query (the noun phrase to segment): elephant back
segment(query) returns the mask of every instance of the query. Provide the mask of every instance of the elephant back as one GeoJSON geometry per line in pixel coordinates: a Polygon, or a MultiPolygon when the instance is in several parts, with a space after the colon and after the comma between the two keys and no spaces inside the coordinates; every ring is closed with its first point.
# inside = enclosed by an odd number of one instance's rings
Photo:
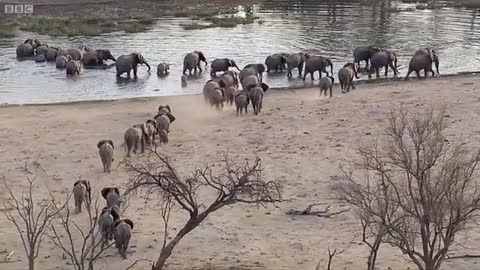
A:
{"type": "Polygon", "coordinates": [[[57,50],[53,48],[48,48],[47,52],[46,53],[46,57],[47,61],[55,61],[55,60],[58,55],[58,50],[57,50]]]}

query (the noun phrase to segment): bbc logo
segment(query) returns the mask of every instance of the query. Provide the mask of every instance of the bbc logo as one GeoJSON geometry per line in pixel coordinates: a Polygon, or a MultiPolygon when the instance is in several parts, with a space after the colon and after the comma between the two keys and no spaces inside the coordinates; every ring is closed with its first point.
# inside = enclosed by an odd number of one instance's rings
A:
{"type": "Polygon", "coordinates": [[[29,14],[33,13],[33,5],[5,5],[4,11],[8,14],[14,14],[12,13],[19,14],[29,14]]]}

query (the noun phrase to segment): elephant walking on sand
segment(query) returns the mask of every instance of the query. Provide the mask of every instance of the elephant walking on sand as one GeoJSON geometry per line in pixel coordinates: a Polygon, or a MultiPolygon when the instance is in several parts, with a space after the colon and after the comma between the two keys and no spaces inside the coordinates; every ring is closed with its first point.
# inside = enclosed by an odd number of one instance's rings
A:
{"type": "Polygon", "coordinates": [[[27,39],[21,44],[17,46],[16,50],[16,54],[17,58],[32,57],[33,57],[35,53],[35,49],[41,45],[40,41],[37,39],[27,39]]]}
{"type": "Polygon", "coordinates": [[[227,87],[231,87],[233,86],[238,87],[239,83],[238,75],[236,72],[232,71],[225,71],[219,78],[220,81],[221,79],[224,83],[226,88],[227,87]]]}
{"type": "Polygon", "coordinates": [[[109,50],[105,49],[96,49],[98,50],[85,52],[82,57],[82,62],[84,66],[99,66],[104,65],[104,61],[110,60],[115,61],[116,61],[115,57],[113,56],[109,50]]]}
{"type": "Polygon", "coordinates": [[[388,69],[389,67],[393,70],[395,77],[398,73],[397,66],[397,62],[398,60],[396,55],[394,51],[388,50],[382,50],[378,52],[377,52],[372,56],[371,61],[371,66],[369,72],[369,78],[371,78],[371,74],[372,74],[374,70],[376,73],[376,79],[377,77],[378,79],[379,75],[380,68],[384,67],[385,71],[385,77],[389,76],[388,75],[388,69]]]}
{"type": "Polygon", "coordinates": [[[220,81],[212,79],[212,80],[207,81],[205,85],[203,90],[204,100],[209,104],[215,107],[220,110],[223,109],[224,105],[225,98],[225,94],[224,90],[225,86],[224,82],[221,79],[220,81]]]}
{"type": "Polygon", "coordinates": [[[352,63],[348,63],[344,65],[344,67],[339,70],[338,75],[339,80],[342,91],[342,93],[349,92],[351,87],[351,89],[355,89],[355,85],[354,87],[353,82],[354,77],[358,79],[358,73],[356,64],[352,63]]]}
{"type": "Polygon", "coordinates": [[[279,53],[268,56],[265,61],[265,64],[267,68],[266,72],[269,73],[270,71],[281,72],[286,68],[288,54],[280,53],[279,53]]]}
{"type": "Polygon", "coordinates": [[[120,192],[119,188],[115,187],[106,187],[101,190],[101,194],[102,196],[106,201],[107,208],[111,208],[115,206],[118,207],[120,207],[120,192]]]}
{"type": "Polygon", "coordinates": [[[103,208],[99,218],[98,219],[98,225],[100,232],[102,236],[102,246],[106,244],[108,244],[109,240],[112,240],[114,235],[114,229],[113,225],[115,221],[119,220],[119,215],[118,211],[116,207],[112,207],[110,208],[107,207],[103,208]]]}
{"type": "Polygon", "coordinates": [[[80,61],[76,60],[70,60],[65,64],[66,74],[67,76],[71,76],[80,75],[82,67],[81,69],[81,66],[80,61]]]}
{"type": "Polygon", "coordinates": [[[334,77],[332,76],[326,76],[328,77],[321,78],[319,81],[320,95],[324,94],[324,96],[327,96],[327,90],[330,90],[330,97],[332,97],[332,92],[334,81],[334,77]]]}
{"type": "Polygon", "coordinates": [[[174,122],[176,119],[171,113],[171,109],[169,105],[160,105],[157,113],[154,117],[154,118],[156,122],[156,126],[160,137],[160,131],[164,129],[167,133],[171,130],[169,130],[170,124],[174,122]]]}
{"type": "Polygon", "coordinates": [[[127,76],[130,77],[130,73],[133,68],[133,74],[135,79],[137,76],[137,68],[138,64],[145,64],[148,68],[148,72],[150,72],[151,68],[147,61],[144,58],[140,53],[132,53],[128,55],[123,55],[117,58],[115,65],[116,67],[116,77],[119,78],[123,73],[127,73],[127,76]]]}
{"type": "Polygon", "coordinates": [[[243,90],[239,92],[238,92],[235,97],[236,112],[236,116],[237,116],[243,112],[246,114],[248,113],[248,106],[250,101],[249,96],[249,94],[247,90],[243,90]]]}
{"type": "Polygon", "coordinates": [[[221,58],[223,59],[215,59],[211,64],[211,69],[210,74],[213,78],[214,77],[216,76],[216,72],[222,71],[225,72],[229,70],[229,67],[233,67],[240,71],[235,61],[231,59],[225,58],[221,58]]]}
{"type": "Polygon", "coordinates": [[[104,173],[110,173],[112,163],[114,160],[113,156],[114,152],[114,145],[112,140],[101,140],[97,143],[97,147],[99,150],[99,154],[103,165],[104,173]]]}
{"type": "Polygon", "coordinates": [[[320,56],[312,56],[305,60],[305,71],[303,77],[304,82],[306,79],[307,74],[310,74],[312,82],[314,79],[314,74],[317,70],[319,73],[319,77],[322,78],[322,72],[329,76],[329,74],[327,70],[326,71],[326,67],[330,66],[330,69],[333,76],[333,65],[332,61],[328,58],[320,56]]]}
{"type": "Polygon", "coordinates": [[[197,69],[201,72],[203,71],[201,67],[201,62],[204,62],[206,67],[208,65],[207,61],[204,55],[201,51],[195,51],[191,53],[189,53],[184,57],[183,66],[183,72],[184,76],[187,70],[189,71],[189,75],[192,75],[192,71],[193,69],[195,73],[197,73],[197,69]]]}
{"type": "Polygon", "coordinates": [[[127,153],[126,156],[129,157],[132,150],[133,150],[134,155],[135,153],[136,155],[138,148],[139,143],[141,147],[141,153],[144,153],[145,143],[145,139],[146,135],[144,132],[143,124],[139,124],[141,125],[136,125],[126,130],[125,134],[124,135],[124,140],[126,148],[127,153]]]}
{"type": "Polygon", "coordinates": [[[415,71],[418,78],[420,78],[420,70],[424,70],[425,74],[425,78],[427,78],[428,72],[432,72],[432,77],[435,76],[435,72],[433,70],[432,65],[434,62],[437,74],[439,74],[439,60],[438,55],[436,51],[430,48],[425,48],[417,51],[412,58],[409,64],[409,69],[405,78],[408,79],[410,74],[415,71]]]}
{"type": "Polygon", "coordinates": [[[83,202],[87,199],[90,199],[91,193],[91,189],[89,181],[85,180],[79,180],[74,183],[73,192],[73,194],[76,212],[78,213],[82,212],[82,206],[83,202]]]}
{"type": "Polygon", "coordinates": [[[125,219],[121,220],[118,220],[113,224],[115,245],[123,259],[127,259],[127,251],[129,246],[129,242],[131,238],[132,233],[131,230],[133,230],[134,226],[133,222],[129,219],[125,219]]]}
{"type": "Polygon", "coordinates": [[[298,69],[299,76],[301,77],[302,75],[304,64],[306,60],[310,57],[310,55],[306,53],[300,52],[301,53],[297,53],[289,55],[287,59],[287,68],[288,74],[287,72],[287,77],[290,78],[292,77],[292,70],[296,68],[298,69]]]}
{"type": "Polygon", "coordinates": [[[361,61],[365,61],[366,63],[365,69],[366,68],[367,70],[369,63],[369,61],[375,53],[379,52],[381,50],[377,47],[373,46],[364,46],[362,47],[358,47],[354,49],[353,55],[354,59],[354,63],[356,63],[359,67],[361,61]]]}
{"type": "Polygon", "coordinates": [[[266,92],[269,88],[268,84],[262,83],[258,86],[254,86],[253,88],[248,88],[247,90],[249,94],[249,98],[252,104],[255,116],[256,115],[258,115],[263,107],[263,102],[264,92],[266,92]]]}

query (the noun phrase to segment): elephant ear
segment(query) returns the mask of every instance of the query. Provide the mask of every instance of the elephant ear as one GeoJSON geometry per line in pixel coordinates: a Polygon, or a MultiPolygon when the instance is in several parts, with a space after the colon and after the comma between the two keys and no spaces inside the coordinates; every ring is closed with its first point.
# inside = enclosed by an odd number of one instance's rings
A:
{"type": "Polygon", "coordinates": [[[115,221],[119,220],[120,216],[114,208],[113,208],[109,210],[111,211],[110,212],[112,216],[114,221],[115,221]]]}
{"type": "Polygon", "coordinates": [[[110,187],[105,187],[107,188],[103,188],[101,191],[101,194],[104,199],[107,199],[107,195],[109,194],[111,189],[110,187]]]}
{"type": "Polygon", "coordinates": [[[102,210],[100,215],[102,215],[110,210],[106,207],[105,206],[102,210]]]}
{"type": "Polygon", "coordinates": [[[329,77],[331,80],[333,86],[335,80],[333,76],[329,76],[329,77]]]}
{"type": "Polygon", "coordinates": [[[107,142],[112,146],[112,149],[114,149],[114,144],[112,140],[108,140],[107,142]]]}
{"type": "Polygon", "coordinates": [[[129,219],[124,219],[123,221],[131,227],[132,230],[134,228],[134,224],[133,221],[132,221],[129,219]]]}
{"type": "Polygon", "coordinates": [[[269,88],[269,86],[267,84],[263,83],[261,83],[261,87],[265,93],[269,88]]]}
{"type": "Polygon", "coordinates": [[[114,221],[113,225],[112,223],[113,228],[115,228],[123,221],[121,220],[117,220],[115,221],[114,221]]]}
{"type": "Polygon", "coordinates": [[[31,45],[33,43],[33,39],[26,39],[24,42],[24,44],[30,43],[31,45]]]}
{"type": "Polygon", "coordinates": [[[76,186],[80,184],[81,180],[77,180],[74,184],[73,186],[76,186]]]}
{"type": "Polygon", "coordinates": [[[97,143],[97,147],[99,150],[101,146],[106,143],[106,140],[101,140],[97,143]]]}
{"type": "Polygon", "coordinates": [[[170,113],[168,113],[165,115],[169,118],[170,122],[170,123],[174,122],[176,118],[170,113]]]}
{"type": "Polygon", "coordinates": [[[171,113],[171,109],[169,105],[166,105],[165,108],[167,108],[169,112],[170,113],[171,113]]]}
{"type": "Polygon", "coordinates": [[[114,189],[113,187],[114,192],[118,195],[120,195],[120,193],[119,188],[115,187],[114,189]]]}
{"type": "Polygon", "coordinates": [[[232,67],[236,67],[237,66],[235,61],[233,60],[228,61],[230,62],[230,66],[232,67]]]}

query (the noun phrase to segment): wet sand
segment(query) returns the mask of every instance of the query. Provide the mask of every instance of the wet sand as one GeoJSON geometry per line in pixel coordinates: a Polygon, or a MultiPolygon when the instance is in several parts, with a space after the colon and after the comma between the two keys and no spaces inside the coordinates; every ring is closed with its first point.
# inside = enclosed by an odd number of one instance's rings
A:
{"type": "MultiPolygon", "coordinates": [[[[234,108],[227,107],[220,113],[205,105],[202,96],[182,96],[56,105],[16,106],[0,108],[0,175],[19,192],[25,185],[23,178],[37,176],[37,195],[44,196],[47,186],[55,196],[63,197],[71,188],[77,176],[88,179],[97,191],[106,186],[117,185],[123,190],[129,175],[123,167],[116,167],[125,154],[121,145],[124,131],[130,126],[143,122],[153,116],[159,104],[169,104],[177,120],[171,125],[170,144],[161,147],[162,152],[173,158],[174,164],[182,175],[188,175],[196,168],[208,163],[218,163],[227,154],[237,160],[262,158],[265,179],[276,179],[284,183],[284,197],[287,201],[265,208],[241,205],[225,208],[209,216],[205,222],[182,240],[169,260],[170,269],[201,269],[209,265],[216,269],[264,269],[279,270],[303,269],[314,270],[319,260],[324,270],[328,257],[327,248],[348,249],[334,260],[333,269],[360,269],[365,267],[367,252],[359,237],[359,225],[352,211],[330,218],[284,215],[290,209],[302,209],[311,203],[330,204],[332,211],[343,208],[332,197],[329,188],[339,174],[339,165],[346,164],[355,156],[355,147],[376,137],[381,137],[387,114],[392,108],[401,104],[412,111],[446,106],[450,125],[447,135],[468,137],[474,146],[480,146],[480,76],[459,76],[423,80],[397,81],[357,85],[357,89],[348,94],[341,94],[337,85],[334,90],[334,98],[319,97],[319,89],[285,90],[273,90],[266,93],[263,112],[256,117],[250,112],[247,116],[235,117],[234,108]],[[104,174],[95,144],[101,139],[112,139],[115,143],[115,160],[111,174],[104,174]]],[[[136,222],[128,259],[124,261],[112,247],[96,265],[103,270],[124,269],[134,261],[141,258],[156,259],[161,247],[163,229],[158,209],[154,204],[146,208],[143,200],[137,197],[131,204],[124,216],[136,222]]],[[[0,214],[0,269],[19,270],[27,267],[24,251],[16,232],[4,216],[0,214]],[[4,263],[3,258],[15,250],[10,263],[4,263]]],[[[37,270],[70,269],[50,240],[46,239],[37,262],[37,270]]],[[[480,249],[480,229],[472,225],[472,230],[455,238],[463,246],[455,245],[450,254],[471,254],[480,249]]],[[[384,245],[379,256],[379,269],[400,269],[413,268],[398,251],[384,245]]],[[[478,268],[475,258],[446,262],[443,268],[461,270],[478,268]]],[[[186,213],[177,211],[172,226],[178,229],[186,213]]],[[[80,214],[72,217],[80,223],[84,223],[86,215],[80,214]]],[[[150,269],[146,263],[139,263],[137,269],[150,269]]],[[[0,201],[5,201],[6,195],[0,192],[0,201]]]]}

